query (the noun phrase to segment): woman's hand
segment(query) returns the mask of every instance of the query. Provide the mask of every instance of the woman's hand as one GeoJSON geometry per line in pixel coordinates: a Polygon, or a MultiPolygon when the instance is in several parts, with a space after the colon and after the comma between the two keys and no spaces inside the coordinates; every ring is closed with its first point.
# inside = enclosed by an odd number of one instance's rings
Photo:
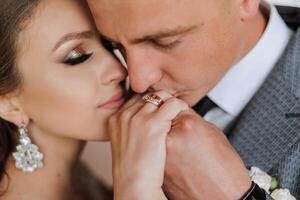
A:
{"type": "Polygon", "coordinates": [[[113,170],[114,198],[117,200],[121,199],[126,200],[166,199],[162,191],[161,187],[163,183],[165,162],[166,160],[166,137],[171,128],[172,121],[179,113],[188,109],[188,105],[184,102],[163,91],[155,93],[164,100],[164,104],[158,108],[158,107],[150,103],[145,103],[140,95],[136,95],[131,99],[114,115],[109,119],[109,128],[113,160],[113,170]]]}

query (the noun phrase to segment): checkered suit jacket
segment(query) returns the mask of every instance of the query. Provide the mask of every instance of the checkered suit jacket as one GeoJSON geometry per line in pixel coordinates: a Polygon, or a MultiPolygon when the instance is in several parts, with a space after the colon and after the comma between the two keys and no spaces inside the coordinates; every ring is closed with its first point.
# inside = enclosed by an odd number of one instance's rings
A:
{"type": "MultiPolygon", "coordinates": [[[[300,26],[300,9],[279,7],[279,11],[288,24],[296,30],[286,50],[262,86],[238,118],[233,127],[229,132],[228,137],[230,141],[248,167],[255,166],[260,167],[261,169],[278,178],[280,183],[280,188],[288,188],[294,197],[300,200],[300,26]]],[[[272,197],[267,195],[266,200],[272,200],[272,197]]]]}

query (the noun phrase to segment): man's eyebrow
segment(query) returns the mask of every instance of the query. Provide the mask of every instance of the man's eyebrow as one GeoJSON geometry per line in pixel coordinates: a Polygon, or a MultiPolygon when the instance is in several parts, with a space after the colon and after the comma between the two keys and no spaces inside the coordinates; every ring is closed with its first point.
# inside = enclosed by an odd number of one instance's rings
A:
{"type": "Polygon", "coordinates": [[[133,39],[129,42],[135,44],[141,43],[147,41],[163,38],[170,37],[182,34],[193,31],[193,30],[198,29],[199,25],[194,25],[190,26],[182,26],[172,29],[159,31],[159,32],[147,35],[140,38],[133,39]]]}
{"type": "Polygon", "coordinates": [[[95,36],[95,35],[94,31],[90,30],[86,30],[88,31],[77,32],[69,33],[61,37],[62,38],[58,41],[53,49],[53,51],[54,51],[64,43],[71,40],[91,38],[95,36]]]}

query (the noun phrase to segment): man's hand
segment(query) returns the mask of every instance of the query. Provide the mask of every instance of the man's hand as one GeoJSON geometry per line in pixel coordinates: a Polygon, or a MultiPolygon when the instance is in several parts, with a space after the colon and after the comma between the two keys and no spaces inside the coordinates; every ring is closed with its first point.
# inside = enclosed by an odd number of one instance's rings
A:
{"type": "Polygon", "coordinates": [[[205,121],[193,111],[191,110],[182,114],[174,121],[172,129],[167,140],[167,159],[164,184],[163,188],[169,199],[176,200],[236,200],[242,197],[245,192],[250,188],[251,182],[246,169],[242,161],[239,156],[230,144],[222,131],[213,125],[205,121]]]}

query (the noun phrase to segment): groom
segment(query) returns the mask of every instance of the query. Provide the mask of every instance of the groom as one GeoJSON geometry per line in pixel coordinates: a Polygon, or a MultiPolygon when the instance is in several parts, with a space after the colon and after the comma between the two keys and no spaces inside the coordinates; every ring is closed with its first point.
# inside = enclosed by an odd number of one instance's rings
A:
{"type": "Polygon", "coordinates": [[[259,0],[105,0],[88,0],[98,28],[103,38],[110,42],[111,46],[120,50],[125,58],[132,88],[135,92],[142,93],[148,91],[165,90],[190,104],[198,114],[186,114],[180,117],[182,126],[171,132],[168,139],[168,153],[164,189],[169,199],[205,199],[209,200],[222,199],[255,199],[260,200],[273,198],[256,185],[251,182],[246,169],[255,166],[278,178],[281,188],[288,188],[293,196],[300,199],[300,33],[297,29],[297,22],[291,28],[283,20],[275,7],[259,0]],[[209,122],[215,124],[219,129],[215,128],[209,122]]]}

